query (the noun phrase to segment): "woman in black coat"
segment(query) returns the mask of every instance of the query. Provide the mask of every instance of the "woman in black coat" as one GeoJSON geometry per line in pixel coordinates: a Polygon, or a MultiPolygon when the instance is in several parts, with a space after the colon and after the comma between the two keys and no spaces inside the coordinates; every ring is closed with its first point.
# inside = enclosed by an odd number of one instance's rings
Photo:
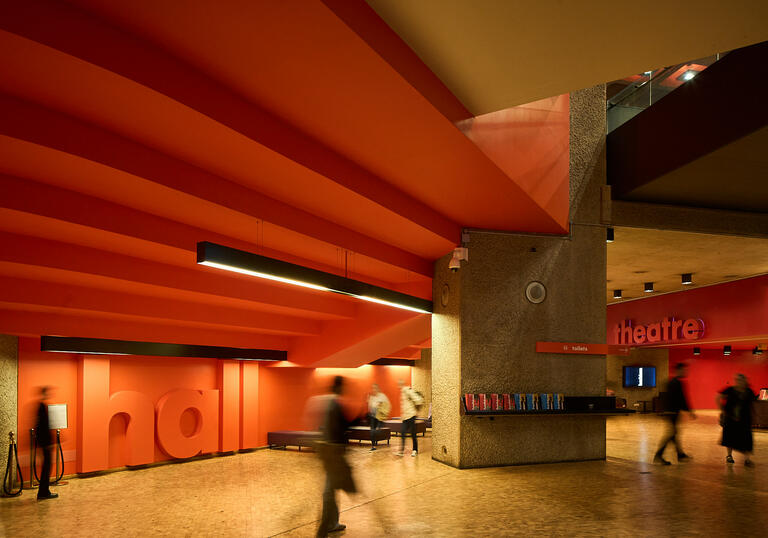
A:
{"type": "Polygon", "coordinates": [[[722,411],[721,422],[723,429],[721,444],[727,448],[727,463],[735,463],[732,454],[733,450],[744,453],[745,457],[744,465],[750,468],[754,465],[750,458],[753,447],[752,428],[752,403],[756,398],[754,393],[748,385],[746,376],[738,373],[735,377],[735,385],[724,389],[718,394],[716,401],[722,411]]]}

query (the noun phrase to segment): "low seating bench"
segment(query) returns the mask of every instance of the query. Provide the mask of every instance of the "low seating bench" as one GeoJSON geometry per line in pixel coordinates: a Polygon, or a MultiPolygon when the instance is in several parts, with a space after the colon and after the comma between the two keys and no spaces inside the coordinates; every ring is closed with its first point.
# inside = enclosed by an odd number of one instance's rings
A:
{"type": "MultiPolygon", "coordinates": [[[[279,431],[268,432],[267,439],[269,448],[296,446],[301,450],[302,447],[312,447],[314,443],[322,438],[321,433],[316,431],[305,431],[283,430],[279,431]]],[[[361,426],[353,426],[347,430],[346,436],[348,440],[370,441],[371,437],[370,427],[361,426]]],[[[375,432],[377,441],[385,441],[389,444],[391,433],[390,428],[381,428],[375,432]]]]}
{"type": "MultiPolygon", "coordinates": [[[[401,420],[395,420],[393,419],[384,421],[384,425],[391,430],[394,434],[401,435],[402,433],[403,424],[401,420]]],[[[427,426],[426,421],[417,419],[415,422],[415,426],[416,434],[422,434],[422,436],[426,436],[427,426]]]]}
{"type": "Polygon", "coordinates": [[[268,444],[269,448],[279,447],[296,446],[301,450],[301,447],[309,447],[313,446],[314,442],[322,438],[320,432],[312,431],[302,431],[284,430],[280,431],[268,432],[268,444]]]}

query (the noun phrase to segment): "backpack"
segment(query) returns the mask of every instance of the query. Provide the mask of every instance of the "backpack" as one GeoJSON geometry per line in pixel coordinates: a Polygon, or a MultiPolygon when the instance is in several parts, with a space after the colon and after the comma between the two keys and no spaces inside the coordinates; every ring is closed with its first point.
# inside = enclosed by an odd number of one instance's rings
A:
{"type": "Polygon", "coordinates": [[[418,391],[411,389],[409,397],[417,411],[420,411],[424,404],[425,400],[422,394],[418,391]]]}

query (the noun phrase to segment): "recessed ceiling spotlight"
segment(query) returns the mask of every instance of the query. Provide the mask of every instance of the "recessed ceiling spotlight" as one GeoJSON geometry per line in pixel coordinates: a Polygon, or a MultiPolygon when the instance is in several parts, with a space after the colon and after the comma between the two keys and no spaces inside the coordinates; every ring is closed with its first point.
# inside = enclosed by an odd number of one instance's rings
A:
{"type": "Polygon", "coordinates": [[[697,71],[693,70],[686,70],[679,78],[679,80],[686,81],[688,81],[694,78],[698,73],[697,71]]]}
{"type": "Polygon", "coordinates": [[[652,282],[646,282],[644,285],[644,290],[646,293],[650,293],[654,292],[654,283],[652,282]]]}
{"type": "Polygon", "coordinates": [[[692,274],[690,273],[683,273],[681,276],[681,280],[683,285],[689,285],[693,284],[692,278],[692,274]]]}
{"type": "Polygon", "coordinates": [[[725,345],[723,348],[723,354],[726,356],[730,356],[731,354],[732,349],[730,345],[725,345]]]}
{"type": "Polygon", "coordinates": [[[699,356],[701,353],[701,349],[698,347],[694,347],[693,350],[693,355],[695,356],[699,356]]]}
{"type": "Polygon", "coordinates": [[[620,289],[616,289],[618,290],[614,290],[613,295],[614,298],[617,299],[621,299],[622,297],[622,290],[620,289]]]}
{"type": "Polygon", "coordinates": [[[607,232],[606,237],[606,243],[610,243],[614,242],[614,229],[610,227],[608,227],[606,231],[607,232]]]}

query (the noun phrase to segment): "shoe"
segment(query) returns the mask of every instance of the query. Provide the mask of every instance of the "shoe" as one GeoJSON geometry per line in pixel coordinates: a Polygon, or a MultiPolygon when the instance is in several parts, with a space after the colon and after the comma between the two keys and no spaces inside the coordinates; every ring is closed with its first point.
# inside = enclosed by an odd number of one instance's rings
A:
{"type": "Polygon", "coordinates": [[[370,451],[375,451],[376,449],[376,447],[374,446],[372,447],[371,447],[370,451]]]}
{"type": "Polygon", "coordinates": [[[663,457],[659,455],[656,455],[653,460],[653,463],[663,465],[671,465],[671,462],[667,461],[668,460],[663,459],[663,457]]]}
{"type": "Polygon", "coordinates": [[[744,465],[749,468],[754,468],[755,464],[750,460],[749,459],[744,461],[744,465]]]}
{"type": "Polygon", "coordinates": [[[733,457],[729,455],[728,457],[727,455],[726,462],[733,465],[734,461],[733,457]]]}
{"type": "Polygon", "coordinates": [[[340,532],[346,529],[346,525],[342,524],[337,524],[337,525],[328,531],[328,533],[340,532]]]}
{"type": "Polygon", "coordinates": [[[416,457],[417,455],[417,451],[415,450],[413,450],[411,454],[412,457],[416,457]]]}
{"type": "Polygon", "coordinates": [[[692,457],[688,455],[683,453],[684,454],[678,454],[678,462],[686,462],[691,460],[693,458],[692,457]]]}
{"type": "Polygon", "coordinates": [[[50,499],[54,499],[58,497],[58,493],[49,493],[46,495],[38,495],[37,498],[38,501],[46,500],[50,499]]]}
{"type": "Polygon", "coordinates": [[[394,455],[401,457],[404,455],[403,451],[399,451],[394,455]]]}

